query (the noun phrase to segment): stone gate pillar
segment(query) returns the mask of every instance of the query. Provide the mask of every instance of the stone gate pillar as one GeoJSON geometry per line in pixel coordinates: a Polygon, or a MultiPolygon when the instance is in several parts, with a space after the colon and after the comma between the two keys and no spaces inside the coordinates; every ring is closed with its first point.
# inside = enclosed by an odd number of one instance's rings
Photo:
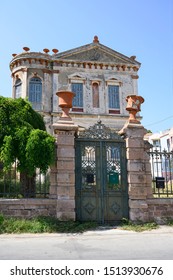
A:
{"type": "MultiPolygon", "coordinates": [[[[129,202],[129,216],[130,220],[136,222],[140,221],[144,222],[148,221],[148,208],[147,199],[153,197],[152,190],[152,178],[151,171],[150,158],[146,151],[150,148],[144,140],[144,136],[146,132],[145,128],[141,125],[139,120],[136,119],[136,113],[130,112],[129,120],[122,129],[119,133],[124,135],[126,142],[127,169],[129,202]]],[[[137,103],[138,107],[141,104],[137,103]]],[[[130,111],[128,106],[127,108],[129,112],[130,111]]],[[[132,110],[134,111],[134,105],[132,110]]]]}
{"type": "Polygon", "coordinates": [[[150,159],[147,153],[148,148],[143,139],[144,135],[146,131],[142,125],[137,124],[133,124],[127,123],[123,128],[120,133],[125,135],[126,141],[127,170],[128,183],[129,205],[129,217],[131,221],[139,221],[146,222],[148,219],[148,208],[147,199],[153,197],[152,190],[152,181],[150,159]]]}
{"type": "Polygon", "coordinates": [[[61,220],[75,220],[75,154],[74,143],[75,133],[78,128],[79,127],[73,124],[57,123],[53,124],[54,132],[56,139],[56,162],[55,166],[51,169],[51,176],[50,197],[57,199],[57,218],[61,220]]]}
{"type": "Polygon", "coordinates": [[[72,106],[72,98],[74,94],[72,92],[65,91],[61,92],[56,92],[59,97],[59,105],[63,111],[61,116],[57,123],[53,124],[54,135],[56,139],[56,161],[55,165],[51,170],[51,176],[50,197],[57,199],[57,208],[56,210],[57,214],[57,218],[61,220],[75,220],[75,158],[75,151],[74,142],[75,134],[78,129],[78,126],[74,124],[69,114],[69,110],[72,106]],[[70,97],[70,101],[66,100],[70,97]]]}

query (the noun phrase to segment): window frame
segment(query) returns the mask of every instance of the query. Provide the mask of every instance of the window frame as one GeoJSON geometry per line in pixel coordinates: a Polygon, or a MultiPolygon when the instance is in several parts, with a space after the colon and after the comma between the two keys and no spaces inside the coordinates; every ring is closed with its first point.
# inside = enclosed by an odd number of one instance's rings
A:
{"type": "Polygon", "coordinates": [[[92,99],[92,106],[93,110],[97,110],[100,109],[101,105],[101,95],[100,88],[101,80],[99,79],[94,79],[90,80],[91,82],[92,99]],[[98,106],[94,106],[94,84],[97,84],[98,90],[98,101],[97,99],[98,106]]]}
{"type": "Polygon", "coordinates": [[[121,88],[122,82],[114,78],[110,79],[107,79],[106,81],[107,91],[106,89],[107,95],[107,109],[109,114],[121,114],[122,108],[121,109],[122,104],[121,95],[121,88]],[[118,103],[119,101],[119,106],[115,107],[110,107],[109,94],[109,86],[114,86],[118,87],[118,99],[119,97],[118,103]]]}
{"type": "Polygon", "coordinates": [[[16,99],[21,97],[22,95],[22,80],[19,78],[17,78],[15,82],[15,86],[14,84],[15,90],[15,97],[16,99]]]}
{"type": "Polygon", "coordinates": [[[74,98],[73,99],[72,112],[84,112],[85,104],[84,96],[85,92],[84,93],[85,89],[85,85],[84,87],[86,79],[82,77],[77,73],[72,75],[71,74],[68,78],[69,80],[69,84],[70,90],[76,94],[74,98]],[[78,94],[74,91],[72,85],[75,84],[82,84],[82,106],[74,106],[74,101],[77,95],[78,94]]]}
{"type": "Polygon", "coordinates": [[[42,102],[43,86],[42,79],[39,77],[31,77],[29,81],[29,82],[28,99],[30,103],[31,103],[34,110],[38,111],[42,111],[42,102]],[[40,81],[31,82],[35,79],[39,80],[40,81]]]}

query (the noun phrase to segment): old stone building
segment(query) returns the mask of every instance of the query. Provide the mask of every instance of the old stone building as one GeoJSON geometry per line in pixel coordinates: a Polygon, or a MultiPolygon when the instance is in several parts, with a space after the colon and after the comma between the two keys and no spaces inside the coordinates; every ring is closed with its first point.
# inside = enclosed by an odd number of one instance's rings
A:
{"type": "Polygon", "coordinates": [[[45,198],[15,199],[0,199],[0,212],[9,216],[32,217],[40,215],[47,216],[54,216],[61,220],[96,221],[102,224],[117,224],[125,218],[135,222],[146,222],[151,221],[164,222],[173,218],[172,199],[166,199],[164,195],[172,195],[172,182],[166,182],[166,187],[158,190],[159,198],[153,196],[151,168],[149,146],[144,139],[146,131],[140,122],[140,105],[144,102],[144,98],[138,95],[138,72],[140,65],[134,56],[128,57],[100,44],[96,35],[92,43],[67,51],[60,53],[54,48],[51,55],[49,50],[45,49],[41,52],[30,52],[30,48],[24,47],[22,53],[14,54],[10,66],[13,82],[13,98],[27,98],[32,104],[33,108],[44,116],[48,132],[53,133],[56,139],[56,160],[55,165],[51,166],[49,196],[45,198]],[[71,122],[68,114],[60,118],[62,110],[65,114],[71,106],[64,108],[60,95],[62,90],[64,99],[74,91],[73,105],[70,112],[71,122]],[[163,198],[159,197],[162,192],[163,198]]]}
{"type": "Polygon", "coordinates": [[[32,103],[33,108],[44,116],[48,132],[52,133],[52,124],[56,122],[60,115],[61,111],[58,105],[58,99],[56,92],[60,90],[69,90],[75,92],[75,96],[73,100],[73,107],[70,113],[75,124],[81,127],[87,127],[94,124],[100,118],[104,124],[117,130],[121,129],[128,118],[128,113],[126,110],[126,96],[133,94],[138,94],[138,71],[140,67],[140,63],[135,60],[135,56],[128,57],[115,51],[100,43],[96,35],[92,43],[63,52],[59,53],[57,49],[53,49],[51,55],[49,49],[44,49],[43,52],[33,52],[27,47],[23,48],[24,52],[17,54],[13,54],[13,58],[9,65],[12,73],[13,85],[13,98],[21,97],[26,98],[32,103]]]}

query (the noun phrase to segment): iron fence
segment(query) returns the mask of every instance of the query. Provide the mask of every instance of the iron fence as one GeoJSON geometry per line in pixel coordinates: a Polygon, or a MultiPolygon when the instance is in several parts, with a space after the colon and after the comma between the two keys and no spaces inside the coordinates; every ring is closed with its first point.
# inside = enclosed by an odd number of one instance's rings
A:
{"type": "Polygon", "coordinates": [[[152,185],[153,193],[155,197],[173,197],[173,151],[169,152],[165,150],[161,151],[160,147],[156,147],[151,149],[149,153],[150,157],[151,168],[152,178],[152,185]]]}
{"type": "Polygon", "coordinates": [[[49,195],[49,188],[50,184],[49,179],[49,171],[45,174],[41,173],[39,169],[37,169],[34,175],[35,176],[30,177],[26,176],[26,174],[19,173],[17,170],[17,165],[15,161],[10,171],[3,171],[3,165],[4,164],[0,163],[0,197],[3,198],[47,198],[49,195]]]}

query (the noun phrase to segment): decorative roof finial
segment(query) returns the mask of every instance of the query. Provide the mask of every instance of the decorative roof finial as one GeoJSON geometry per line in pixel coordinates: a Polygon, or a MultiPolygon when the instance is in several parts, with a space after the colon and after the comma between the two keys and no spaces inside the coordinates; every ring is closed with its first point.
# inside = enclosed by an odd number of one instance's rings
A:
{"type": "Polygon", "coordinates": [[[93,44],[94,43],[99,43],[98,36],[94,36],[93,44]]]}
{"type": "Polygon", "coordinates": [[[49,53],[49,49],[45,48],[45,49],[42,50],[47,54],[49,53]]]}
{"type": "Polygon", "coordinates": [[[31,49],[27,47],[23,47],[23,50],[27,51],[26,52],[30,50],[31,49]]]}
{"type": "Polygon", "coordinates": [[[135,60],[136,58],[136,56],[134,55],[130,57],[130,59],[135,60]]]}
{"type": "Polygon", "coordinates": [[[54,54],[58,53],[58,49],[52,49],[52,50],[54,54]]]}

